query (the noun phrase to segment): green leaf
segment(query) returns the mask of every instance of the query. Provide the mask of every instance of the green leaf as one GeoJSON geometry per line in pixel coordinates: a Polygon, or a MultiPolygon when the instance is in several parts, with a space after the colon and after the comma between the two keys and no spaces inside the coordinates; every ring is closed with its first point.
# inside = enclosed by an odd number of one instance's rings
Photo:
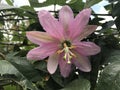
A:
{"type": "Polygon", "coordinates": [[[99,3],[101,0],[87,0],[86,5],[85,3],[85,8],[88,8],[94,5],[95,4],[99,3]]]}
{"type": "Polygon", "coordinates": [[[118,61],[120,61],[120,50],[112,50],[112,52],[109,52],[109,55],[106,59],[105,63],[112,63],[118,61]]]}
{"type": "Polygon", "coordinates": [[[115,5],[112,11],[112,15],[115,17],[116,16],[120,16],[120,1],[116,4],[115,5]]]}
{"type": "Polygon", "coordinates": [[[31,6],[34,7],[43,7],[56,4],[61,5],[65,5],[66,1],[67,0],[47,0],[42,3],[39,3],[38,0],[29,0],[31,6]]]}
{"type": "Polygon", "coordinates": [[[22,17],[25,16],[30,17],[28,18],[36,19],[37,17],[37,15],[33,8],[28,6],[22,6],[22,7],[14,9],[14,12],[18,14],[18,15],[22,17]]]}
{"type": "Polygon", "coordinates": [[[94,18],[91,20],[90,20],[89,24],[92,25],[100,25],[100,21],[104,20],[104,18],[99,17],[95,16],[95,18],[94,18]]]}
{"type": "Polygon", "coordinates": [[[115,23],[118,30],[120,31],[120,16],[119,16],[115,19],[115,23]]]}
{"type": "Polygon", "coordinates": [[[73,81],[67,85],[66,84],[65,88],[61,89],[62,90],[90,90],[90,82],[87,80],[83,78],[79,78],[73,81]]]}
{"type": "MultiPolygon", "coordinates": [[[[18,83],[20,85],[26,90],[28,88],[32,90],[38,90],[36,86],[34,86],[34,84],[29,80],[18,70],[16,70],[18,69],[13,66],[15,65],[13,65],[9,62],[5,60],[1,60],[0,63],[0,73],[4,78],[4,75],[14,75],[18,78],[12,77],[14,78],[10,77],[10,79],[11,79],[18,83]]],[[[7,78],[8,78],[8,77],[7,76],[7,78]]]]}
{"type": "Polygon", "coordinates": [[[81,1],[83,0],[70,0],[72,1],[66,4],[69,5],[72,9],[74,12],[78,12],[83,9],[84,5],[85,4],[81,1]]]}
{"type": "Polygon", "coordinates": [[[96,90],[120,90],[120,61],[114,61],[116,62],[112,63],[105,68],[100,77],[98,83],[96,90]]]}
{"type": "Polygon", "coordinates": [[[6,4],[0,4],[0,10],[9,9],[17,8],[18,7],[8,5],[6,4]]]}
{"type": "MultiPolygon", "coordinates": [[[[5,24],[5,23],[2,16],[0,18],[0,27],[5,24]]],[[[1,32],[1,31],[0,30],[0,32],[1,32]]]]}
{"type": "Polygon", "coordinates": [[[6,1],[9,5],[13,6],[13,0],[6,0],[6,1]]]}
{"type": "Polygon", "coordinates": [[[3,32],[0,31],[0,40],[2,40],[4,36],[3,37],[3,32]]]}
{"type": "MultiPolygon", "coordinates": [[[[89,77],[90,77],[90,83],[91,83],[91,90],[94,90],[94,88],[96,87],[96,82],[98,78],[99,65],[100,66],[100,63],[102,58],[102,54],[101,54],[102,52],[94,56],[91,56],[90,60],[91,60],[92,69],[90,73],[90,76],[89,77]]],[[[89,75],[89,74],[88,75],[89,75]]]]}
{"type": "Polygon", "coordinates": [[[37,61],[34,63],[34,67],[37,69],[47,73],[48,72],[47,69],[47,62],[44,60],[40,60],[42,61],[37,61]]]}
{"type": "Polygon", "coordinates": [[[110,3],[115,2],[120,0],[108,0],[110,3]]]}
{"type": "Polygon", "coordinates": [[[4,90],[19,90],[21,89],[17,86],[13,85],[6,85],[8,86],[4,86],[4,90]]]}
{"type": "Polygon", "coordinates": [[[26,5],[27,6],[21,6],[20,8],[24,10],[25,11],[35,12],[34,8],[30,6],[26,5]]]}
{"type": "Polygon", "coordinates": [[[72,4],[76,2],[78,0],[72,0],[68,3],[71,4],[72,4]]]}
{"type": "MultiPolygon", "coordinates": [[[[117,48],[119,44],[119,39],[113,35],[108,35],[104,40],[104,41],[106,44],[108,48],[117,48]]],[[[109,53],[108,52],[108,54],[109,54],[109,53]]]]}
{"type": "Polygon", "coordinates": [[[112,20],[107,22],[106,21],[103,25],[102,23],[102,29],[106,29],[110,28],[112,28],[110,27],[114,25],[114,21],[112,20]]]}
{"type": "Polygon", "coordinates": [[[62,87],[64,87],[63,80],[62,76],[61,75],[58,70],[51,76],[54,81],[62,87]]]}
{"type": "Polygon", "coordinates": [[[36,81],[41,79],[40,74],[33,66],[31,63],[30,65],[30,63],[27,59],[23,57],[15,56],[17,53],[13,53],[12,55],[11,53],[6,56],[6,60],[8,61],[18,70],[28,79],[31,81],[36,81]]]}
{"type": "Polygon", "coordinates": [[[34,68],[32,64],[30,64],[28,60],[25,59],[27,58],[16,56],[14,56],[18,53],[10,53],[12,54],[8,54],[6,57],[6,60],[1,60],[0,63],[0,73],[5,79],[4,75],[9,75],[7,76],[12,75],[16,76],[14,77],[7,77],[13,80],[23,87],[24,89],[28,88],[32,90],[38,90],[37,87],[31,82],[36,82],[40,80],[41,80],[40,72],[34,68]]]}
{"type": "Polygon", "coordinates": [[[110,10],[111,12],[112,8],[112,5],[110,4],[106,5],[103,7],[107,10],[110,10]]]}

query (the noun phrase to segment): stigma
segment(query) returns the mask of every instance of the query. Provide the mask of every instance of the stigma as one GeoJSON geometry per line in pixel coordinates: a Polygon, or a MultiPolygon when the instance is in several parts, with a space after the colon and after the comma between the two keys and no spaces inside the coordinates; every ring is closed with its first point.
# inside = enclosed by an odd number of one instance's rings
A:
{"type": "Polygon", "coordinates": [[[57,51],[57,55],[58,54],[64,53],[63,59],[67,61],[68,64],[71,64],[71,60],[73,57],[77,57],[76,56],[71,50],[75,48],[76,47],[71,45],[71,46],[66,45],[68,44],[64,42],[63,45],[63,49],[57,51]]]}

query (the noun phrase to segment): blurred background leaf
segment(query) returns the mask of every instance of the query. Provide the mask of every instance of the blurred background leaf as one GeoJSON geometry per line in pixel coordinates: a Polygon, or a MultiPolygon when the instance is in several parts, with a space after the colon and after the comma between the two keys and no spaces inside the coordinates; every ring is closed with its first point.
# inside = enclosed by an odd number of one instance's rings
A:
{"type": "Polygon", "coordinates": [[[90,85],[89,81],[85,79],[80,77],[80,78],[77,79],[71,82],[66,86],[64,86],[66,87],[60,90],[90,90],[90,85]]]}

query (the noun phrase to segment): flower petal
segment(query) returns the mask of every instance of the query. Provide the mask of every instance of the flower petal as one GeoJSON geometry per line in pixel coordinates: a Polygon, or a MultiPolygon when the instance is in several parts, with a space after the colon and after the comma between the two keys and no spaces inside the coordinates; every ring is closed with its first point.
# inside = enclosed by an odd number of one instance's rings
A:
{"type": "Polygon", "coordinates": [[[63,32],[64,34],[62,26],[58,21],[58,20],[53,17],[48,11],[42,10],[38,12],[38,15],[40,23],[46,31],[48,33],[52,36],[58,39],[60,39],[64,38],[63,32]]]}
{"type": "Polygon", "coordinates": [[[79,38],[79,40],[82,40],[83,39],[94,32],[96,30],[97,26],[98,25],[90,25],[86,26],[84,30],[80,33],[79,38]]]}
{"type": "Polygon", "coordinates": [[[41,60],[47,57],[48,56],[53,55],[51,54],[55,53],[58,48],[56,44],[52,43],[46,43],[48,44],[43,44],[39,47],[33,49],[29,51],[27,55],[27,59],[32,60],[41,60]]]}
{"type": "Polygon", "coordinates": [[[68,29],[68,25],[69,25],[72,20],[73,22],[74,17],[73,13],[70,7],[66,5],[64,6],[63,6],[59,13],[59,20],[62,25],[63,25],[65,31],[66,30],[68,29]]]}
{"type": "Polygon", "coordinates": [[[71,71],[71,64],[68,64],[66,60],[65,59],[64,61],[62,56],[59,61],[59,66],[61,75],[65,78],[68,77],[71,71]]]}
{"type": "Polygon", "coordinates": [[[47,64],[47,68],[50,73],[51,74],[52,74],[56,71],[58,64],[58,54],[56,53],[51,56],[49,56],[48,63],[47,64]]]}
{"type": "Polygon", "coordinates": [[[70,37],[73,39],[79,36],[82,31],[82,29],[83,31],[86,26],[89,20],[91,12],[91,9],[85,9],[83,10],[76,16],[74,20],[69,27],[70,33],[70,37]]]}
{"type": "Polygon", "coordinates": [[[91,42],[78,42],[73,44],[76,46],[75,50],[83,55],[88,56],[98,54],[100,51],[100,47],[95,44],[91,42]]]}
{"type": "Polygon", "coordinates": [[[34,43],[40,45],[42,41],[43,42],[50,42],[54,41],[53,38],[46,33],[44,32],[32,31],[28,31],[30,32],[26,32],[26,35],[29,40],[34,43]]]}
{"type": "Polygon", "coordinates": [[[76,59],[75,57],[72,61],[72,63],[82,71],[86,72],[90,72],[91,70],[91,66],[90,62],[88,58],[77,53],[76,54],[76,59]]]}

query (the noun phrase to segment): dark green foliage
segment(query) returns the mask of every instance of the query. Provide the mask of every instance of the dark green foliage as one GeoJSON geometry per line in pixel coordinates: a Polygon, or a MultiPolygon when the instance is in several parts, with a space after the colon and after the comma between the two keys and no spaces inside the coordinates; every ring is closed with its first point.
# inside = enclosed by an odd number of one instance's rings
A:
{"type": "Polygon", "coordinates": [[[39,22],[35,22],[35,23],[30,24],[27,29],[27,31],[40,31],[45,32],[43,28],[42,27],[39,22]]]}
{"type": "Polygon", "coordinates": [[[102,29],[107,29],[112,28],[110,27],[114,25],[114,21],[110,21],[108,22],[107,22],[101,25],[102,27],[102,29]]]}
{"type": "Polygon", "coordinates": [[[72,9],[74,12],[78,12],[83,9],[84,5],[85,4],[81,1],[83,0],[70,0],[72,1],[66,4],[69,5],[72,9]]]}
{"type": "Polygon", "coordinates": [[[3,37],[3,32],[0,32],[0,38],[1,42],[2,40],[4,36],[3,37]]]}
{"type": "Polygon", "coordinates": [[[64,86],[66,87],[60,90],[90,90],[90,85],[89,81],[85,79],[80,77],[80,78],[77,79],[69,83],[67,84],[69,85],[64,86]]]}
{"type": "Polygon", "coordinates": [[[102,0],[88,0],[85,6],[87,8],[88,8],[100,2],[102,0]]]}
{"type": "Polygon", "coordinates": [[[120,11],[120,2],[116,3],[118,4],[115,4],[114,8],[113,6],[112,15],[115,16],[119,16],[120,14],[119,9],[120,11]]]}
{"type": "Polygon", "coordinates": [[[1,60],[0,63],[0,73],[2,78],[6,78],[12,80],[21,85],[24,89],[27,88],[34,90],[38,90],[37,87],[31,82],[38,82],[36,81],[41,80],[41,78],[40,73],[36,70],[34,68],[25,58],[15,56],[13,54],[9,54],[6,59],[7,60],[1,60]],[[14,56],[14,58],[12,57],[14,56]]]}
{"type": "Polygon", "coordinates": [[[9,5],[13,5],[13,0],[6,0],[6,1],[9,5]]]}
{"type": "Polygon", "coordinates": [[[115,60],[114,58],[114,62],[109,65],[106,67],[105,68],[101,75],[101,77],[100,77],[98,82],[97,89],[95,90],[105,90],[103,89],[108,90],[119,90],[120,88],[120,61],[115,61],[115,60]]]}
{"type": "Polygon", "coordinates": [[[47,0],[42,3],[38,3],[40,2],[37,0],[29,0],[30,3],[32,7],[43,7],[56,4],[61,5],[65,5],[66,1],[67,0],[47,0]]]}
{"type": "Polygon", "coordinates": [[[120,9],[120,1],[119,1],[113,6],[112,13],[113,17],[117,17],[115,21],[116,25],[119,31],[120,27],[120,11],[119,13],[120,9]]]}
{"type": "Polygon", "coordinates": [[[120,32],[120,16],[118,16],[115,21],[117,27],[120,32]]]}

